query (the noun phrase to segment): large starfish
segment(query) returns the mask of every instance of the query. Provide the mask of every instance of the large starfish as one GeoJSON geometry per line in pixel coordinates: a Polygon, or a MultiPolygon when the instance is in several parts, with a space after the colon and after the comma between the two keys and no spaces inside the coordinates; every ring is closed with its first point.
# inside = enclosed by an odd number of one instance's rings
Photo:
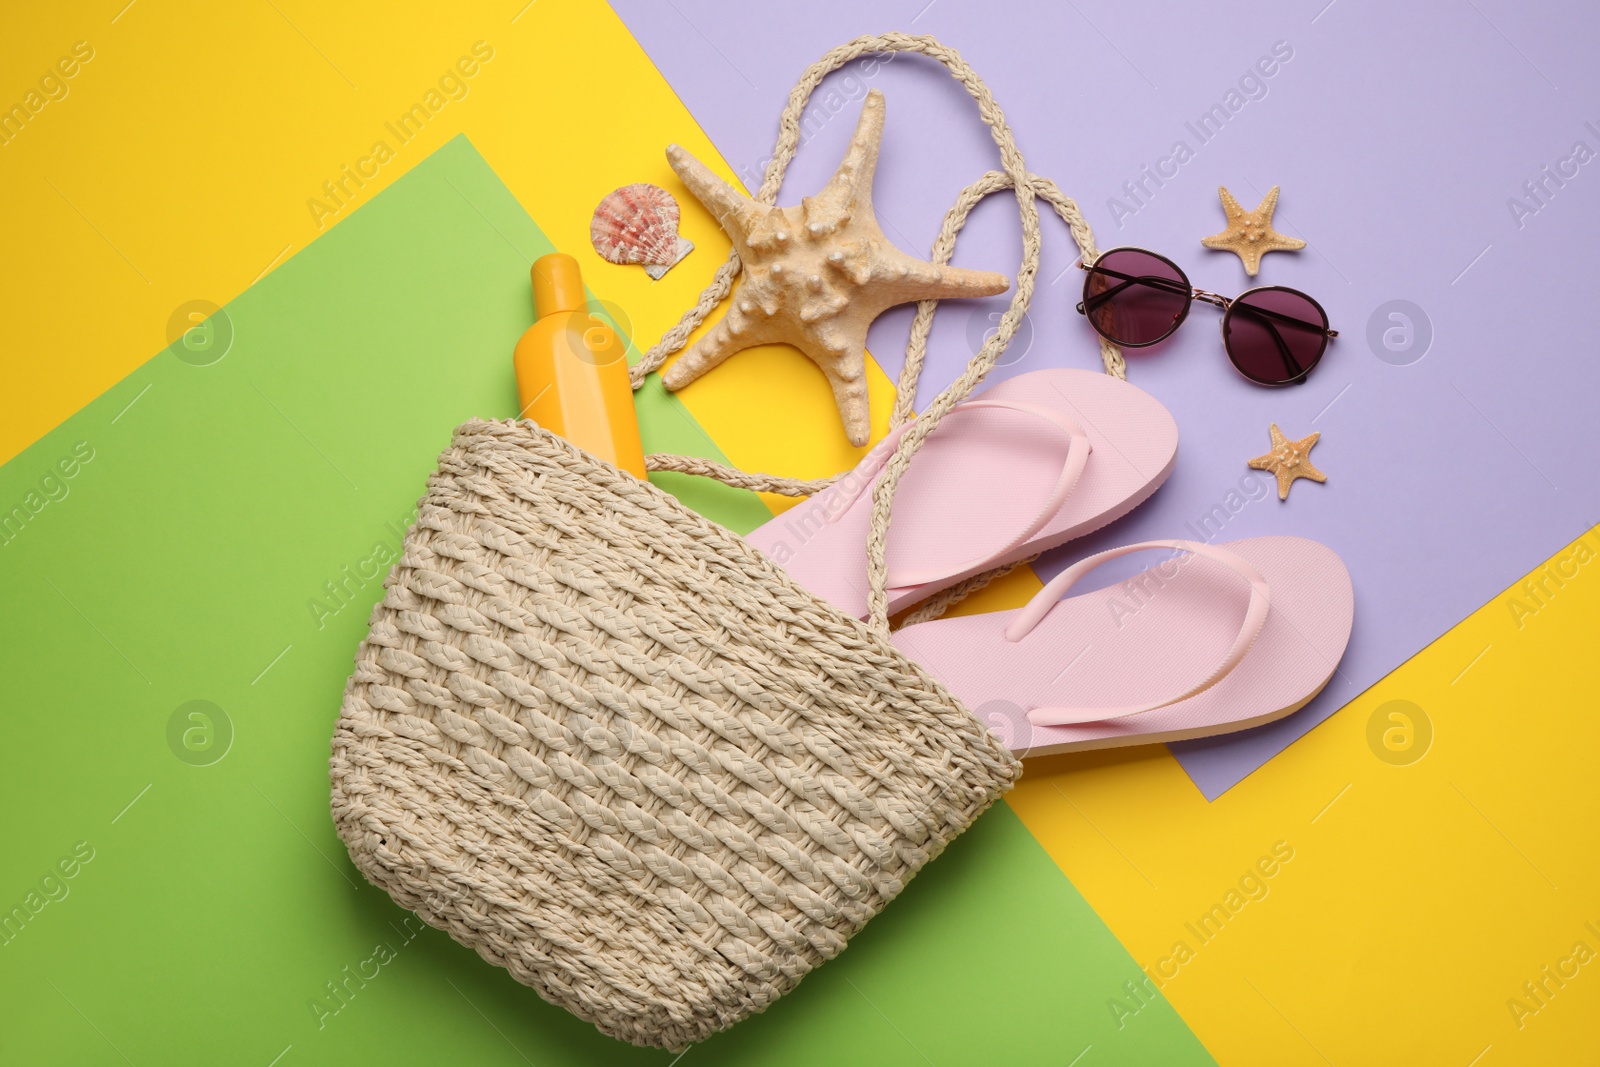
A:
{"type": "Polygon", "coordinates": [[[667,390],[679,390],[734,354],[757,345],[786,341],[799,349],[822,369],[833,391],[848,439],[859,448],[871,434],[864,357],[868,325],[888,307],[917,300],[994,295],[1009,289],[1009,279],[1000,274],[931,264],[911,257],[892,245],[876,222],[870,193],[884,124],[884,96],[876,88],[869,93],[844,160],[822,191],[789,208],[760,204],[721,179],[676,144],[667,149],[668,162],[694,196],[712,212],[731,239],[743,267],[728,313],[666,371],[662,379],[667,390]]]}
{"type": "Polygon", "coordinates": [[[1204,247],[1235,252],[1241,259],[1249,276],[1258,275],[1261,257],[1268,251],[1296,251],[1306,247],[1306,241],[1280,234],[1271,227],[1280,189],[1274,185],[1255,209],[1247,213],[1225,186],[1218,189],[1227,218],[1227,227],[1222,233],[1202,238],[1204,247]]]}

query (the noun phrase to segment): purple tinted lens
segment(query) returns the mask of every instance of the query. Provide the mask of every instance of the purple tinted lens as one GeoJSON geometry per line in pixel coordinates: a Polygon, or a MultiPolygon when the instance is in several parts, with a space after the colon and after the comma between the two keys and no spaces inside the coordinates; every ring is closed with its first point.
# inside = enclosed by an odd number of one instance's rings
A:
{"type": "Polygon", "coordinates": [[[1083,298],[1085,312],[1098,332],[1117,343],[1134,347],[1150,345],[1170,335],[1184,318],[1190,301],[1190,287],[1187,279],[1175,265],[1154,254],[1135,249],[1115,249],[1101,255],[1087,276],[1083,298]]]}
{"type": "Polygon", "coordinates": [[[1272,287],[1247,293],[1234,301],[1223,321],[1224,344],[1231,361],[1247,377],[1261,384],[1280,385],[1302,380],[1321,358],[1327,343],[1327,319],[1321,308],[1307,295],[1291,289],[1272,287]]]}

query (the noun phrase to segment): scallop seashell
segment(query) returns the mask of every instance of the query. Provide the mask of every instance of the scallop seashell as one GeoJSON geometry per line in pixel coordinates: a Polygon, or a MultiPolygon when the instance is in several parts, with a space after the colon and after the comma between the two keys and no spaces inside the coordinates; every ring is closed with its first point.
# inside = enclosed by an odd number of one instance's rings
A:
{"type": "Polygon", "coordinates": [[[693,245],[678,236],[679,206],[670,193],[658,186],[646,183],[637,183],[616,189],[600,201],[591,220],[591,241],[597,252],[608,261],[619,264],[643,264],[655,278],[684,256],[693,245]]]}

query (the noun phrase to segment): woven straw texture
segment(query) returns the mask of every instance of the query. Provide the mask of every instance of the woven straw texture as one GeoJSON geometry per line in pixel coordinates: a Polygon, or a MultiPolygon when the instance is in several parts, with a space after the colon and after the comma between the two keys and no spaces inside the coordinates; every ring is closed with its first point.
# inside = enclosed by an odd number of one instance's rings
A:
{"type": "Polygon", "coordinates": [[[983,725],[881,634],[804,591],[754,549],[659,491],[527,422],[471,421],[458,428],[435,473],[359,652],[334,737],[331,767],[333,818],[356,866],[397,901],[553,1001],[626,1042],[679,1049],[766,1007],[848,939],[1020,775],[1021,766],[983,725]]]}

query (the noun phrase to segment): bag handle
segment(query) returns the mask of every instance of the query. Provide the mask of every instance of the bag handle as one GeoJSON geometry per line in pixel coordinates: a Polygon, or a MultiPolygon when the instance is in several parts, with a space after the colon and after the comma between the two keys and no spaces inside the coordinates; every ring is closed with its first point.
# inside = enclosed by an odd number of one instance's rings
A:
{"type": "MultiPolygon", "coordinates": [[[[1003,170],[989,172],[964,189],[948,213],[932,251],[932,263],[948,264],[957,236],[974,206],[989,194],[1009,188],[1016,194],[1023,235],[1023,255],[1011,304],[964,372],[931,402],[920,417],[911,418],[936,300],[918,302],[891,420],[891,429],[910,422],[875,489],[867,543],[869,625],[881,633],[888,633],[886,539],[896,490],[913,457],[946,414],[980,384],[1012,339],[1031,301],[1040,263],[1041,243],[1037,199],[1044,199],[1068,225],[1086,263],[1098,257],[1092,234],[1075,203],[1050,181],[1028,172],[1009,126],[985,83],[957,52],[930,36],[893,33],[861,36],[830,51],[808,68],[790,94],[780,120],[780,134],[755,201],[772,206],[800,142],[800,118],[811,96],[826,75],[865,55],[904,52],[921,54],[940,62],[974,99],[1000,153],[1003,170]]],[[[698,300],[629,371],[634,389],[686,344],[690,334],[731,291],[742,264],[732,250],[698,300]]],[[[818,491],[837,479],[806,480],[743,472],[693,457],[656,454],[646,457],[647,469],[701,474],[744,488],[802,497],[818,491]]],[[[1101,338],[1102,359],[1107,373],[1125,379],[1125,365],[1117,347],[1101,338]]]]}

